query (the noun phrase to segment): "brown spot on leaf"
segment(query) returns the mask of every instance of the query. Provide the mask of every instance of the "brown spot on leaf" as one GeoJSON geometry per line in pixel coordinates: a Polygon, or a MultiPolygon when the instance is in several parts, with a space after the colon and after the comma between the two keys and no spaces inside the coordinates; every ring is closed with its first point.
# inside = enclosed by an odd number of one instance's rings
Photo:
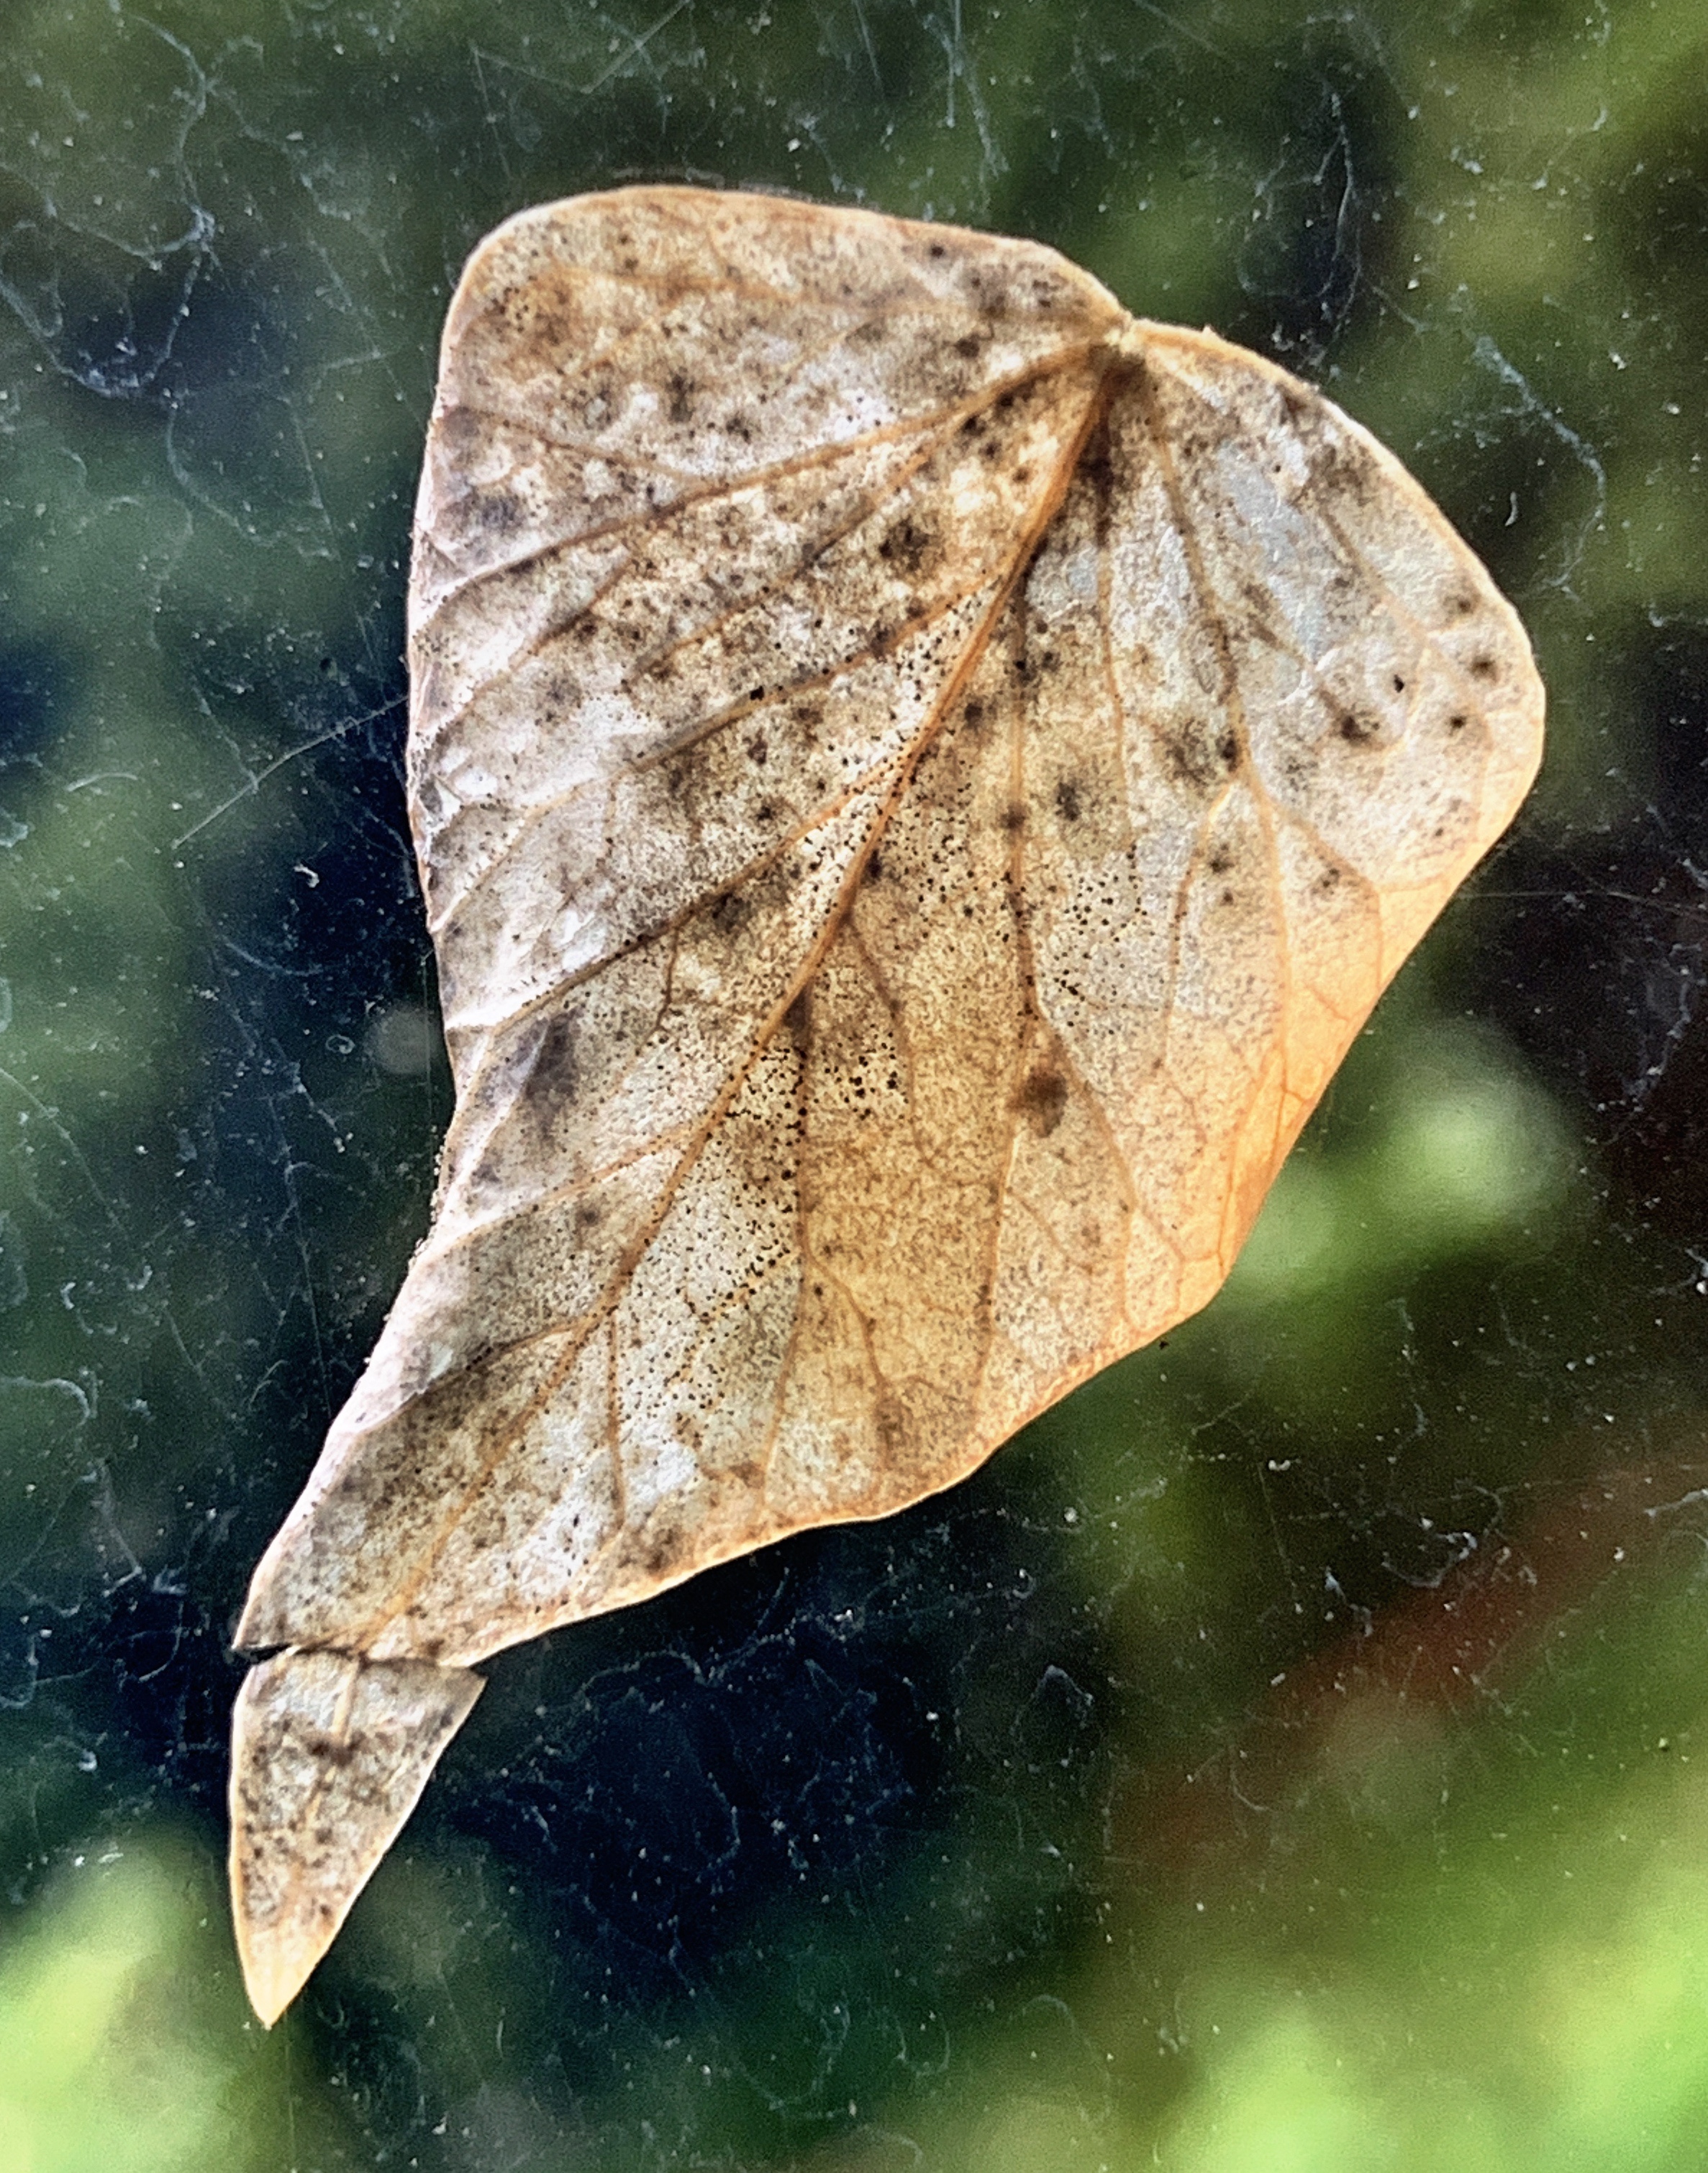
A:
{"type": "Polygon", "coordinates": [[[1220,787],[1238,756],[1237,741],[1230,733],[1215,731],[1208,720],[1195,720],[1181,725],[1166,737],[1163,752],[1170,774],[1176,782],[1205,795],[1220,787]]]}
{"type": "Polygon", "coordinates": [[[746,924],[753,909],[749,900],[740,891],[730,891],[720,895],[713,903],[710,917],[714,926],[722,935],[731,936],[746,924]]]}
{"type": "Polygon", "coordinates": [[[536,1116],[548,1124],[574,1095],[579,1079],[577,1023],[569,1015],[558,1014],[546,1023],[523,1086],[521,1097],[536,1116]]]}
{"type": "Polygon", "coordinates": [[[1027,1072],[1016,1095],[1016,1107],[1037,1135],[1047,1138],[1057,1130],[1065,1108],[1069,1091],[1068,1081],[1060,1070],[1047,1065],[1038,1065],[1027,1072]]]}
{"type": "Polygon", "coordinates": [[[912,1433],[911,1417],[905,1403],[892,1392],[885,1391],[879,1395],[875,1412],[875,1428],[881,1453],[887,1457],[897,1456],[908,1447],[912,1433]]]}
{"type": "Polygon", "coordinates": [[[930,531],[909,515],[892,524],[878,546],[878,557],[901,573],[911,574],[918,572],[933,553],[936,540],[930,531]]]}

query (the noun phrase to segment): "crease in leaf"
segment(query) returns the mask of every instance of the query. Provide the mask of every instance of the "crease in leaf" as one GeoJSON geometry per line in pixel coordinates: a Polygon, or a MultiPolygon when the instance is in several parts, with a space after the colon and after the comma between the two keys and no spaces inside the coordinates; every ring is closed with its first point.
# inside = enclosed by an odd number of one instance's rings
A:
{"type": "Polygon", "coordinates": [[[246,1981],[263,2019],[281,2013],[330,1941],[478,1692],[481,1658],[811,1525],[884,1515],[962,1476],[1040,1409],[1205,1302],[1223,1280],[1286,1151],[1390,975],[1514,812],[1540,760],[1543,696],[1521,625],[1476,560],[1396,461],[1314,391],[1220,339],[1134,320],[1091,278],[1037,245],[758,197],[640,187],[523,213],[477,251],[450,307],[418,501],[411,590],[410,803],[458,1093],[429,1233],[302,1496],[256,1572],[237,1642],[272,1649],[239,1699],[232,1779],[234,1901],[246,1981]]]}

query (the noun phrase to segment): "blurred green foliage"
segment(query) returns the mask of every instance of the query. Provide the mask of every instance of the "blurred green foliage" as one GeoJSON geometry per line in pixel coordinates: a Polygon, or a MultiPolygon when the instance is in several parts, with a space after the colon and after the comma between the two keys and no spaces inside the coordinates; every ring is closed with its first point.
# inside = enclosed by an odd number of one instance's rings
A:
{"type": "Polygon", "coordinates": [[[1708,24],[1698,0],[10,0],[0,32],[0,2160],[24,2169],[756,2166],[1325,2173],[1695,2169],[1708,2132],[1708,1852],[1701,1798],[1708,1081],[1698,1026],[1708,846],[1708,527],[1702,435],[1708,332],[1708,24]],[[1527,820],[1393,990],[1289,1168],[1228,1291],[1204,1316],[1048,1415],[967,1486],[887,1526],[814,1539],[500,1661],[479,1715],[300,2008],[264,2041],[241,2006],[220,1893],[224,1723],[237,1671],[222,1638],[256,1553],[297,1488],[420,1231],[448,1098],[401,802],[401,607],[411,499],[444,305],[468,247],[520,205],[628,179],[753,184],[1035,235],[1067,250],[1144,314],[1214,325],[1317,379],[1412,465],[1520,604],[1551,687],[1550,757],[1527,820]]]}
{"type": "Polygon", "coordinates": [[[0,1964],[0,2159],[14,2173],[194,2173],[245,2165],[251,2149],[242,2092],[255,2072],[199,1975],[222,1898],[204,1863],[189,1865],[164,1833],[143,1853],[110,1849],[97,1864],[78,1853],[0,1964]]]}

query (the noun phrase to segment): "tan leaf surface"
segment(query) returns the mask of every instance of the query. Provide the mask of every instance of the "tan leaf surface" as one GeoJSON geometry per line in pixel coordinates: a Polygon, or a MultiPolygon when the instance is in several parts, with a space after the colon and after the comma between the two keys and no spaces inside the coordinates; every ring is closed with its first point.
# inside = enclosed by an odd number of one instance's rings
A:
{"type": "Polygon", "coordinates": [[[232,1858],[234,1915],[246,1987],[259,2017],[270,2026],[291,2000],[341,1926],[349,1907],[418,1798],[438,1758],[476,1701],[484,1684],[472,1671],[416,1661],[374,1663],[329,1650],[292,1649],[249,1671],[234,1712],[232,1804],[234,1835],[245,1839],[232,1858]]]}
{"type": "MultiPolygon", "coordinates": [[[[1085,273],[1035,245],[757,197],[637,188],[525,213],[477,251],[451,307],[419,501],[411,595],[411,799],[458,1094],[430,1232],[307,1487],[256,1572],[238,1642],[311,1655],[434,1663],[446,1671],[809,1525],[885,1514],[964,1475],[1037,1410],[1205,1302],[1226,1275],[1280,1162],[1388,977],[1516,809],[1540,758],[1542,693],[1517,618],[1416,484],[1357,424],[1276,368],[1215,337],[1134,321],[1085,273]]],[[[234,1852],[281,1843],[264,1782],[238,1775],[234,1852]]]]}

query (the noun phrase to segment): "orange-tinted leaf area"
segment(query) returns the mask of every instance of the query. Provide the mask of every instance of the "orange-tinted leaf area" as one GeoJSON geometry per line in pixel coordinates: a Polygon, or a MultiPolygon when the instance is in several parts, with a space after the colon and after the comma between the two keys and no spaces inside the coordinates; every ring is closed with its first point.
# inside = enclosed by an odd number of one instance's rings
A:
{"type": "Polygon", "coordinates": [[[1094,280],[1040,245],[766,197],[664,187],[585,197],[513,218],[476,252],[451,306],[418,503],[411,594],[410,796],[458,1094],[430,1231],[305,1491],[257,1570],[238,1640],[279,1651],[245,1686],[234,1740],[233,1887],[248,1984],[270,2021],[321,1955],[477,1694],[483,1656],[809,1526],[886,1514],[965,1475],[1033,1413],[1204,1303],[1224,1278],[1282,1158],[1389,976],[1517,808],[1540,758],[1542,693],[1518,620],[1423,493],[1374,440],[1307,386],[1216,337],[1134,321],[1094,280]]]}

